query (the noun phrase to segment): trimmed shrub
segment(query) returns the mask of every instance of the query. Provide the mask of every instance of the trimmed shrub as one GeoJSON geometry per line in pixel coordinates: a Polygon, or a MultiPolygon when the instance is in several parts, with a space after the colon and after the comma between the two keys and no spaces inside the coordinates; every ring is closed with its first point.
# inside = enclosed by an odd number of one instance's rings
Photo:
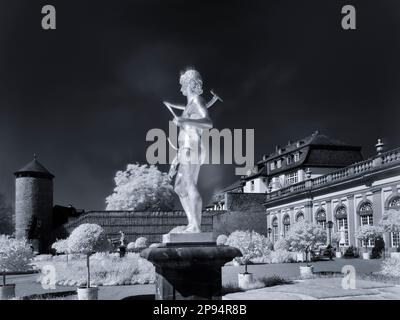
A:
{"type": "Polygon", "coordinates": [[[396,257],[392,257],[388,259],[385,259],[382,264],[382,268],[380,273],[386,276],[395,277],[400,277],[400,258],[396,257]]]}
{"type": "Polygon", "coordinates": [[[143,249],[147,247],[147,238],[143,237],[140,237],[136,239],[135,244],[135,248],[138,249],[143,249]]]}
{"type": "Polygon", "coordinates": [[[228,239],[228,237],[226,235],[222,234],[218,236],[216,240],[216,244],[219,245],[225,245],[228,239]]]}
{"type": "Polygon", "coordinates": [[[253,231],[236,231],[230,234],[226,242],[226,246],[227,245],[238,248],[241,252],[243,256],[235,258],[235,260],[242,264],[246,264],[255,258],[261,257],[268,254],[270,250],[271,244],[268,238],[253,231]]]}

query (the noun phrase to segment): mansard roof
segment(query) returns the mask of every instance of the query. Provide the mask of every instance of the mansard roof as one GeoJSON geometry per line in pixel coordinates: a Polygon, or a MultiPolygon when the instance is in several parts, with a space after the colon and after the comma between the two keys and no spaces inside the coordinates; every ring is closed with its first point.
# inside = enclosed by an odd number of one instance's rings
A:
{"type": "Polygon", "coordinates": [[[311,135],[303,139],[289,143],[285,148],[277,147],[276,151],[269,155],[265,156],[263,160],[257,163],[257,170],[244,178],[247,180],[255,178],[259,176],[269,176],[273,175],[294,169],[298,167],[320,167],[341,168],[363,160],[360,146],[352,146],[346,143],[329,137],[316,131],[311,135]],[[281,159],[298,152],[299,156],[298,161],[287,164],[286,161],[282,161],[281,166],[271,170],[269,163],[281,159]]]}
{"type": "Polygon", "coordinates": [[[309,146],[318,147],[324,147],[324,149],[330,149],[334,150],[341,149],[352,150],[356,150],[361,151],[361,146],[352,146],[346,143],[336,139],[331,138],[323,134],[319,133],[319,131],[315,131],[314,133],[307,137],[294,142],[290,142],[287,146],[283,147],[277,146],[275,151],[263,159],[260,163],[266,162],[277,159],[285,155],[304,148],[309,146]]]}

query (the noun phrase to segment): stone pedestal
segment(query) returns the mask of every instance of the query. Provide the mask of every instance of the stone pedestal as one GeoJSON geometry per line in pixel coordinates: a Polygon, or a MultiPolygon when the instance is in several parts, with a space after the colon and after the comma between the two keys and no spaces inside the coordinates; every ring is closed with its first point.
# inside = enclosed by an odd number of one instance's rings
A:
{"type": "Polygon", "coordinates": [[[156,267],[156,292],[155,296],[156,300],[221,300],[221,295],[222,279],[221,270],[222,266],[236,257],[241,256],[241,252],[236,248],[222,245],[218,247],[212,237],[212,233],[172,234],[164,235],[163,239],[164,243],[157,247],[149,248],[142,251],[140,255],[151,262],[156,267]]]}

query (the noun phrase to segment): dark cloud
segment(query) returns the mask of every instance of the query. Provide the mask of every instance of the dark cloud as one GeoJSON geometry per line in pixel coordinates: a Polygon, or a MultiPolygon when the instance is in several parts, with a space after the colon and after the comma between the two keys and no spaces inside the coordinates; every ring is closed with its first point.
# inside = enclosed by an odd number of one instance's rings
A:
{"type": "MultiPolygon", "coordinates": [[[[204,76],[206,96],[212,87],[225,99],[210,111],[216,128],[255,128],[256,158],[273,150],[274,146],[308,135],[318,129],[330,136],[364,147],[366,156],[371,155],[376,138],[383,137],[395,148],[400,142],[397,126],[399,115],[399,27],[399,4],[394,1],[351,1],[357,10],[357,31],[345,31],[340,28],[341,8],[348,1],[148,1],[50,1],[57,8],[57,30],[48,32],[40,29],[41,7],[48,2],[33,0],[0,2],[0,147],[3,152],[0,158],[0,190],[13,200],[14,186],[12,172],[28,162],[35,151],[44,165],[56,175],[55,186],[56,202],[91,209],[103,209],[105,197],[112,191],[114,172],[133,162],[145,162],[146,132],[153,127],[167,129],[170,116],[160,102],[165,99],[176,102],[184,102],[179,93],[178,73],[188,65],[195,65],[204,76]]],[[[200,183],[207,202],[211,192],[235,180],[233,166],[209,166],[202,169],[200,183]]]]}

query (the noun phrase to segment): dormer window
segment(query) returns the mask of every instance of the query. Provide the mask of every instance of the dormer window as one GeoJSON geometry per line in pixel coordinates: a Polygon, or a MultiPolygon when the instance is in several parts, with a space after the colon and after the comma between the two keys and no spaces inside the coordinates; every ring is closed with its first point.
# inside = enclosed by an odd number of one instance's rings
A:
{"type": "Polygon", "coordinates": [[[282,164],[282,160],[280,159],[278,160],[277,161],[277,166],[276,164],[277,168],[280,168],[282,164]]]}
{"type": "Polygon", "coordinates": [[[270,168],[271,170],[275,170],[275,162],[271,162],[270,164],[270,168]]]}
{"type": "Polygon", "coordinates": [[[296,162],[300,160],[300,152],[296,152],[294,155],[294,161],[296,162]]]}

